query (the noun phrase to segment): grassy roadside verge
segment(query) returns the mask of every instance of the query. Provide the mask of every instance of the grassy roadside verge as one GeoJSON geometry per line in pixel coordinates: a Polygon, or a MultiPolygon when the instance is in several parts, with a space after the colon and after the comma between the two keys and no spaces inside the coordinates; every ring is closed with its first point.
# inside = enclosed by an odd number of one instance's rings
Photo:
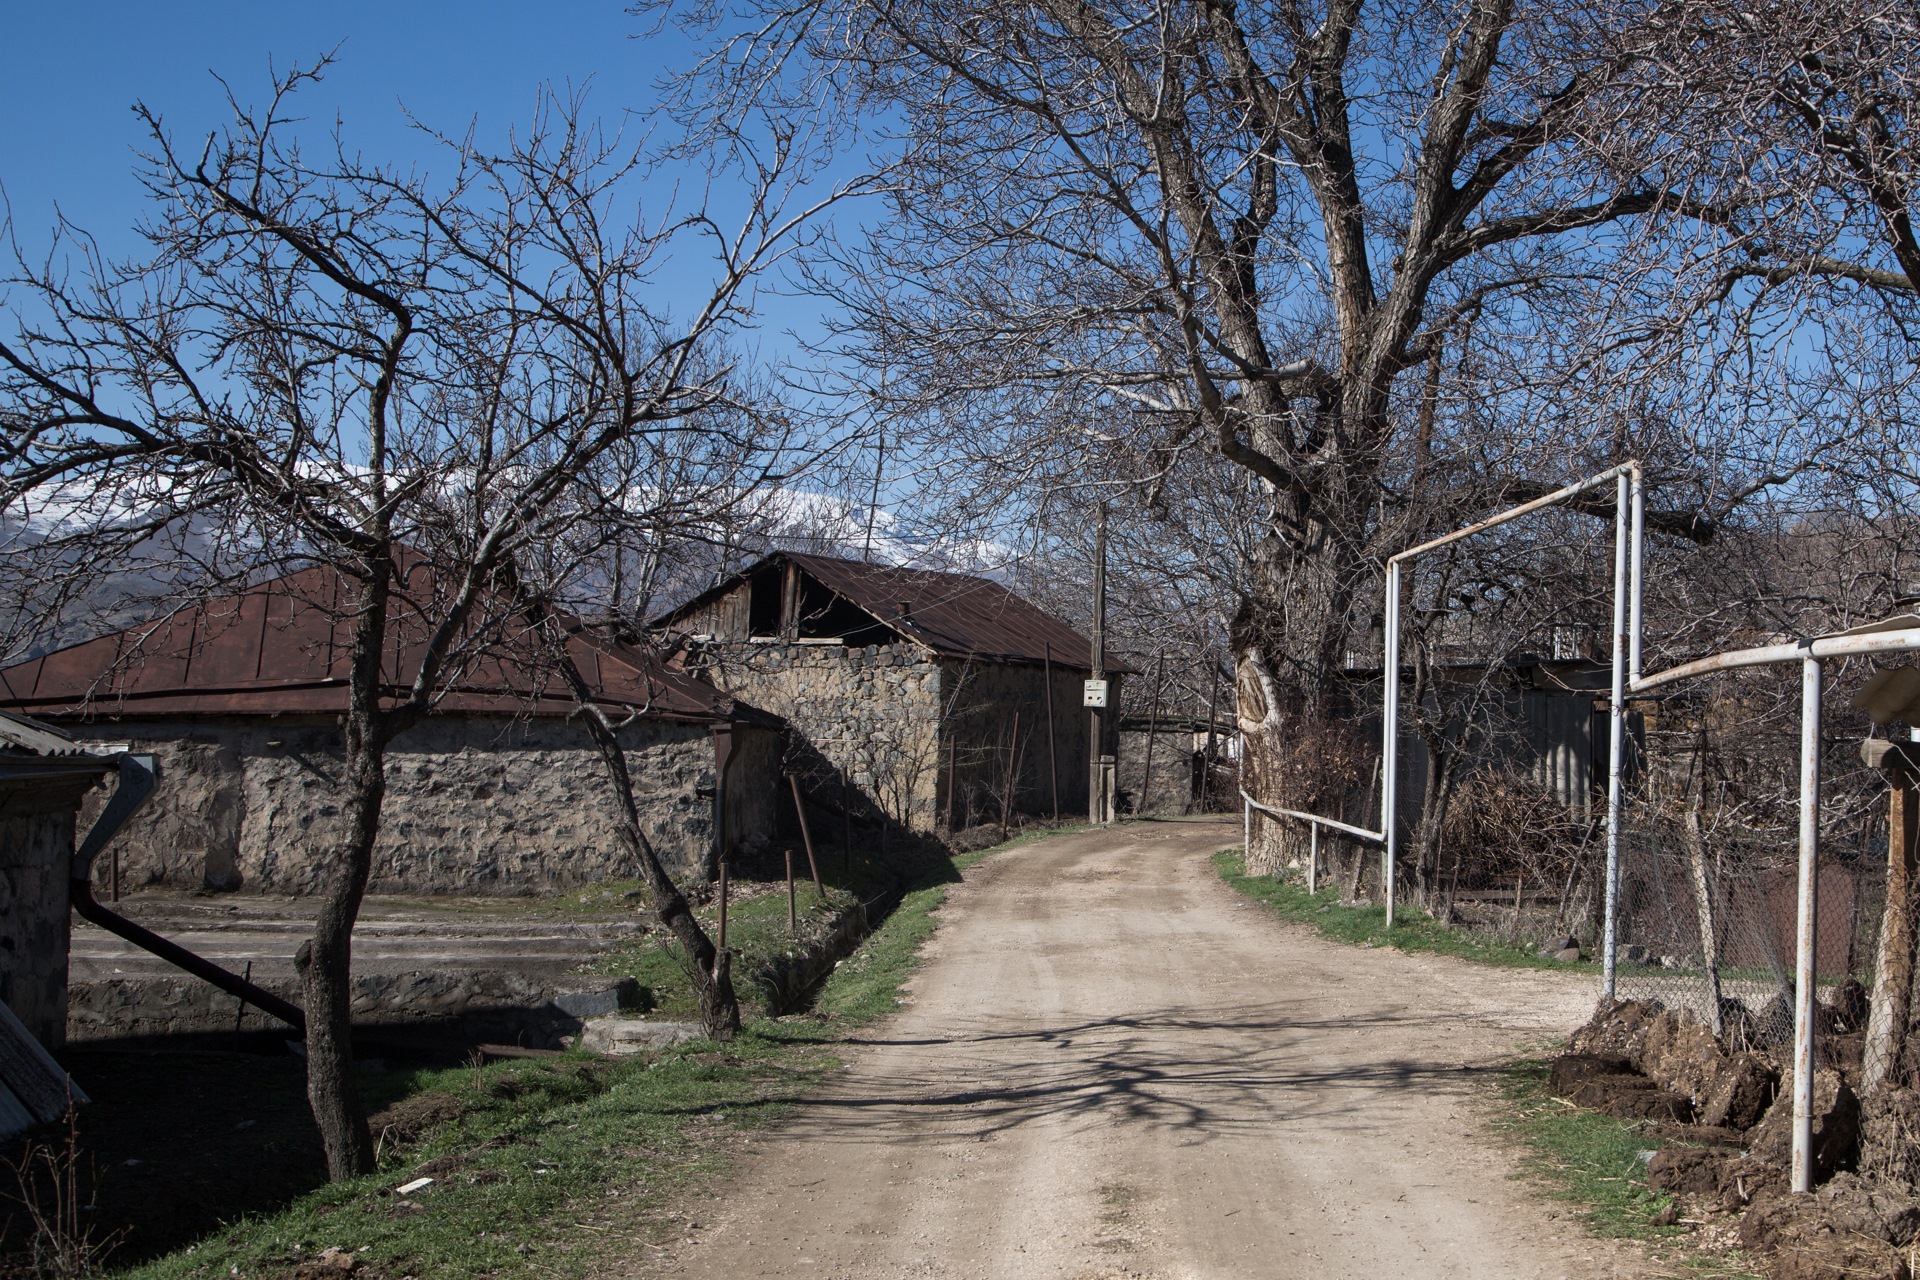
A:
{"type": "Polygon", "coordinates": [[[1330,888],[1310,895],[1303,885],[1246,872],[1241,852],[1236,847],[1213,854],[1215,867],[1223,880],[1244,896],[1288,920],[1312,926],[1330,940],[1362,946],[1389,946],[1402,951],[1435,953],[1505,967],[1564,970],[1581,968],[1586,962],[1570,964],[1537,956],[1530,945],[1504,941],[1439,923],[1411,904],[1397,906],[1394,928],[1386,928],[1384,907],[1341,904],[1337,889],[1330,888]]]}
{"type": "MultiPolygon", "coordinates": [[[[584,1055],[460,1068],[365,1073],[364,1092],[382,1138],[381,1171],[367,1178],[321,1187],[276,1212],[236,1222],[190,1247],[115,1274],[147,1280],[232,1276],[329,1277],[347,1273],[318,1259],[352,1253],[354,1274],[371,1280],[590,1275],[609,1259],[659,1240],[671,1229],[660,1212],[675,1195],[715,1178],[728,1165],[730,1143],[778,1118],[836,1063],[835,1040],[893,1011],[935,925],[934,914],[960,873],[992,854],[1057,833],[1038,832],[952,860],[909,889],[893,913],[827,980],[812,1015],[753,1021],[730,1043],[694,1042],[650,1055],[608,1060],[584,1055]],[[395,1189],[420,1177],[433,1177],[433,1185],[402,1198],[395,1189]]],[[[784,900],[760,908],[784,929],[784,900]]]]}
{"type": "Polygon", "coordinates": [[[1576,1106],[1549,1092],[1546,1062],[1522,1059],[1502,1070],[1499,1086],[1506,1108],[1495,1127],[1526,1152],[1522,1173],[1546,1183],[1557,1198],[1577,1208],[1583,1221],[1596,1235],[1639,1240],[1653,1245],[1658,1258],[1704,1280],[1760,1280],[1738,1250],[1698,1236],[1688,1224],[1664,1222],[1675,1197],[1646,1186],[1644,1157],[1664,1145],[1635,1123],[1576,1106]]]}

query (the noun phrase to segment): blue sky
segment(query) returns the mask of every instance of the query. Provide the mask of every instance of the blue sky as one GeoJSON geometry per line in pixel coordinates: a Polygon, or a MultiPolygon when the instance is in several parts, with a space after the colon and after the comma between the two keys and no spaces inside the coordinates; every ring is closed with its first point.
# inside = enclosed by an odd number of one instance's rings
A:
{"type": "MultiPolygon", "coordinates": [[[[625,13],[622,0],[554,0],[533,4],[336,0],[311,6],[206,0],[135,4],[115,0],[31,4],[18,0],[6,10],[6,38],[0,46],[0,181],[10,204],[14,233],[31,253],[45,247],[57,208],[116,251],[136,248],[128,229],[139,215],[143,194],[133,177],[134,149],[143,139],[131,105],[142,100],[162,114],[177,134],[191,138],[223,123],[222,75],[245,102],[264,99],[271,65],[307,64],[338,45],[339,61],[322,85],[301,92],[301,114],[323,128],[339,115],[348,141],[373,160],[436,163],[431,144],[410,131],[403,108],[436,128],[457,134],[473,119],[482,143],[496,142],[532,116],[542,84],[590,86],[589,107],[609,123],[654,106],[659,75],[689,58],[688,46],[672,33],[644,38],[648,22],[625,13]]],[[[814,304],[800,299],[770,302],[762,344],[774,355],[787,346],[776,330],[788,326],[810,327],[814,304]]],[[[705,279],[703,263],[683,260],[670,273],[691,283],[705,279]]]]}

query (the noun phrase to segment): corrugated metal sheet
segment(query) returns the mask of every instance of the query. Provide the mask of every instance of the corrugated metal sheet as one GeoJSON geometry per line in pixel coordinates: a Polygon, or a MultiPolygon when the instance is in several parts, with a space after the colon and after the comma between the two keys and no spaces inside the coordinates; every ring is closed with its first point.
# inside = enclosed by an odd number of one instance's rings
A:
{"type": "MultiPolygon", "coordinates": [[[[348,623],[340,606],[344,586],[336,569],[316,567],[0,670],[0,707],[42,715],[254,715],[344,712],[347,708],[348,623]]],[[[568,650],[597,700],[654,718],[717,723],[736,720],[773,726],[782,722],[665,665],[648,652],[589,634],[568,618],[568,650]]],[[[565,715],[574,709],[573,697],[546,660],[526,619],[508,618],[435,707],[446,712],[565,715]]],[[[383,671],[389,697],[399,697],[418,673],[441,584],[430,566],[416,562],[394,594],[383,671]]]]}
{"type": "Polygon", "coordinates": [[[1593,709],[1591,697],[1529,690],[1523,694],[1526,734],[1525,756],[1531,760],[1534,783],[1553,792],[1558,800],[1576,813],[1585,816],[1589,810],[1596,781],[1593,746],[1593,709]]]}
{"type": "MultiPolygon", "coordinates": [[[[997,583],[977,576],[869,563],[794,552],[776,552],[657,619],[653,625],[667,629],[738,587],[744,580],[768,566],[791,563],[886,626],[946,656],[1029,663],[1052,662],[1066,669],[1090,670],[1091,642],[1069,625],[997,583]]],[[[1135,673],[1129,665],[1108,659],[1108,670],[1122,674],[1135,673]]]]}
{"type": "Polygon", "coordinates": [[[87,753],[69,735],[51,726],[0,711],[0,751],[25,754],[37,757],[84,757],[87,753]]]}

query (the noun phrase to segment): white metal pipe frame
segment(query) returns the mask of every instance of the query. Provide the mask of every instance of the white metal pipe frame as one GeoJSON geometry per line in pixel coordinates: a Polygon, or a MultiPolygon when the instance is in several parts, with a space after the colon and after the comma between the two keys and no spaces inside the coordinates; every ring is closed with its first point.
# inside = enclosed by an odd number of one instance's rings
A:
{"type": "Polygon", "coordinates": [[[1384,605],[1381,830],[1374,831],[1320,815],[1262,804],[1242,789],[1250,845],[1253,812],[1310,823],[1316,852],[1321,827],[1382,848],[1386,924],[1393,925],[1398,846],[1396,820],[1402,567],[1421,555],[1611,483],[1616,487],[1612,667],[1609,701],[1609,749],[1602,991],[1615,995],[1622,807],[1628,697],[1715,672],[1798,662],[1802,672],[1801,775],[1796,962],[1792,1185],[1797,1192],[1810,1189],[1812,1161],[1813,1032],[1817,915],[1823,662],[1827,659],[1920,650],[1920,627],[1838,634],[1715,654],[1647,676],[1642,667],[1645,504],[1643,468],[1638,460],[1629,460],[1571,485],[1396,554],[1387,561],[1384,605]]]}
{"type": "MultiPolygon", "coordinates": [[[[1363,842],[1381,844],[1386,924],[1391,928],[1395,917],[1399,825],[1393,820],[1398,800],[1398,749],[1401,607],[1403,567],[1422,555],[1614,482],[1617,487],[1614,644],[1615,722],[1622,722],[1623,690],[1628,678],[1628,618],[1635,624],[1630,646],[1633,676],[1638,676],[1643,499],[1640,461],[1631,459],[1597,474],[1395,554],[1387,561],[1384,605],[1383,668],[1384,681],[1381,750],[1381,830],[1368,830],[1323,815],[1262,804],[1242,789],[1247,843],[1250,849],[1253,813],[1308,822],[1316,835],[1324,827],[1363,842]]],[[[1609,875],[1606,990],[1612,992],[1612,956],[1613,870],[1617,865],[1617,824],[1621,742],[1615,741],[1609,788],[1609,875]]]]}

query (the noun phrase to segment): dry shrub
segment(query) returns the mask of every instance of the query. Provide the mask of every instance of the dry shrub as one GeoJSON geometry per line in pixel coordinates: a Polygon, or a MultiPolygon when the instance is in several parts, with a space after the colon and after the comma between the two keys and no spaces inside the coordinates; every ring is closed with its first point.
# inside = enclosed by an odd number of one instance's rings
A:
{"type": "Polygon", "coordinates": [[[4,1162],[15,1186],[0,1195],[14,1202],[24,1213],[30,1237],[27,1247],[29,1274],[49,1280],[68,1280],[101,1274],[107,1255],[118,1245],[124,1232],[99,1235],[91,1224],[97,1179],[81,1151],[73,1109],[70,1103],[65,1140],[53,1144],[31,1139],[17,1158],[4,1162]]]}
{"type": "Polygon", "coordinates": [[[1320,710],[1291,712],[1282,716],[1275,744],[1277,749],[1270,755],[1266,780],[1287,807],[1337,817],[1360,790],[1373,767],[1374,745],[1351,721],[1320,710]]]}
{"type": "Polygon", "coordinates": [[[1533,882],[1564,877],[1581,839],[1582,823],[1551,791],[1529,780],[1490,767],[1469,773],[1457,785],[1440,830],[1444,858],[1460,857],[1463,884],[1510,883],[1517,875],[1533,882]]]}

